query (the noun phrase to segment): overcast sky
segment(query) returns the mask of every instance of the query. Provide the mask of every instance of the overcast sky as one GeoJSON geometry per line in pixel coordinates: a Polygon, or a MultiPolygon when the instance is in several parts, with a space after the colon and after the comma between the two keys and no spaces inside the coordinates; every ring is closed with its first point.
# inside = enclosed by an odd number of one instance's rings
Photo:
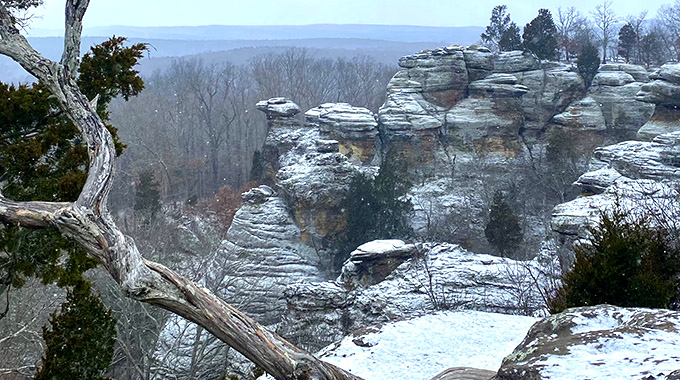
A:
{"type": "MultiPolygon", "coordinates": [[[[555,0],[537,1],[515,0],[332,0],[178,0],[91,0],[91,4],[85,19],[85,27],[117,25],[142,26],[229,25],[298,25],[322,23],[349,24],[372,24],[450,26],[487,26],[491,10],[495,5],[506,4],[513,19],[521,27],[536,16],[538,8],[548,8],[556,14],[558,7],[574,6],[586,15],[593,10],[597,1],[587,0],[555,0]]],[[[34,21],[33,27],[37,29],[60,29],[63,25],[64,0],[45,0],[43,6],[35,12],[43,18],[34,21]]],[[[618,15],[624,16],[648,10],[652,18],[660,5],[669,3],[674,0],[613,0],[613,7],[618,15]]]]}

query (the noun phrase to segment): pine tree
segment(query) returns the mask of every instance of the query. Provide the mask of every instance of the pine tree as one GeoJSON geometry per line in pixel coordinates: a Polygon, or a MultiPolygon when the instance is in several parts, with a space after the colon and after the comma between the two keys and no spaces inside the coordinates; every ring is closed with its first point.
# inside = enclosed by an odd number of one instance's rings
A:
{"type": "Polygon", "coordinates": [[[412,202],[404,197],[412,186],[407,177],[408,165],[403,157],[392,149],[385,156],[378,175],[374,178],[364,174],[358,174],[353,178],[348,195],[341,204],[342,209],[347,211],[347,224],[345,240],[341,245],[341,250],[343,254],[338,257],[335,264],[339,268],[352,250],[366,242],[377,239],[398,238],[402,239],[409,238],[413,233],[408,218],[413,209],[412,202]]]}
{"type": "Polygon", "coordinates": [[[155,217],[155,216],[161,209],[159,185],[155,178],[153,171],[151,169],[147,169],[140,172],[136,186],[134,209],[140,216],[148,222],[155,217]]]}
{"type": "Polygon", "coordinates": [[[490,207],[489,220],[485,228],[485,235],[488,242],[502,255],[506,257],[515,254],[523,240],[523,234],[516,216],[500,191],[495,191],[492,202],[490,207]]]}
{"type": "Polygon", "coordinates": [[[513,21],[508,28],[503,34],[499,42],[499,50],[504,52],[507,51],[522,50],[522,41],[519,33],[519,29],[513,21]]]}
{"type": "Polygon", "coordinates": [[[599,68],[600,61],[597,48],[593,45],[587,42],[583,47],[579,54],[577,61],[577,67],[579,72],[583,78],[586,88],[590,87],[591,83],[599,68]]]}
{"type": "Polygon", "coordinates": [[[49,321],[52,328],[43,327],[43,337],[46,344],[46,348],[41,367],[34,379],[39,380],[67,379],[72,380],[104,380],[103,375],[111,364],[113,357],[116,332],[116,323],[110,311],[92,291],[90,281],[82,280],[68,292],[66,301],[62,304],[59,312],[52,313],[49,321]]]}
{"type": "MultiPolygon", "coordinates": [[[[2,195],[17,201],[76,201],[86,180],[88,160],[87,149],[77,129],[64,113],[59,111],[59,106],[44,85],[39,82],[32,85],[11,86],[0,82],[0,179],[2,195]]],[[[15,226],[0,226],[0,293],[8,292],[9,287],[22,287],[28,277],[35,276],[40,278],[44,284],[54,283],[67,289],[75,297],[80,297],[84,271],[96,267],[97,261],[89,256],[77,244],[62,237],[57,230],[30,230],[15,226]]],[[[127,98],[142,90],[143,84],[133,67],[146,49],[143,43],[123,48],[124,38],[113,38],[103,44],[101,49],[95,47],[82,58],[83,64],[80,68],[79,85],[84,93],[91,99],[98,95],[97,112],[107,125],[108,118],[107,107],[114,96],[121,95],[127,98]],[[116,63],[110,66],[109,59],[116,63]]],[[[118,140],[116,128],[106,125],[112,136],[118,155],[125,146],[118,140]]],[[[59,355],[76,346],[68,345],[55,352],[59,355]]],[[[70,298],[72,302],[79,302],[74,298],[70,298]]],[[[69,378],[52,376],[48,378],[69,378]]]]}
{"type": "Polygon", "coordinates": [[[506,51],[501,46],[501,41],[505,39],[505,43],[503,46],[507,48],[513,41],[514,36],[512,33],[508,33],[510,28],[514,27],[517,28],[515,24],[511,22],[510,16],[507,12],[507,5],[499,5],[494,7],[490,19],[490,23],[486,28],[484,33],[480,36],[483,42],[492,49],[497,50],[506,51]]]}
{"type": "Polygon", "coordinates": [[[552,60],[556,58],[558,50],[557,30],[551,14],[548,9],[540,9],[538,16],[525,26],[522,38],[524,49],[534,54],[540,59],[552,60]]]}
{"type": "Polygon", "coordinates": [[[606,303],[624,307],[669,308],[677,304],[680,268],[680,252],[671,239],[672,233],[659,228],[651,228],[648,219],[631,220],[629,216],[617,208],[611,215],[603,214],[600,223],[594,228],[590,229],[591,237],[589,243],[577,245],[574,249],[575,259],[572,269],[563,275],[562,285],[549,301],[550,312],[556,313],[570,307],[588,306],[606,303]]]}
{"type": "Polygon", "coordinates": [[[630,23],[626,23],[620,30],[619,33],[619,37],[618,54],[628,62],[633,54],[634,54],[639,37],[636,32],[634,27],[630,23]]]}

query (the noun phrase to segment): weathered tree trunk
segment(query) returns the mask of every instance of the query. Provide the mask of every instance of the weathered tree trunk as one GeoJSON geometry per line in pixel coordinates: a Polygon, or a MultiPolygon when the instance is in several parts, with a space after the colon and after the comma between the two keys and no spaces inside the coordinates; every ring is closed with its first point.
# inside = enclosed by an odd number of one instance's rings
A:
{"type": "Polygon", "coordinates": [[[88,5],[89,0],[66,0],[66,25],[64,51],[60,63],[43,58],[19,32],[5,2],[0,0],[0,53],[10,57],[23,66],[27,71],[46,84],[59,102],[61,107],[79,129],[88,146],[89,170],[87,181],[77,201],[72,203],[26,202],[15,202],[0,196],[0,221],[30,228],[53,228],[79,243],[87,252],[98,260],[129,297],[161,307],[198,324],[251,360],[277,379],[319,379],[334,380],[359,378],[332,365],[319,360],[309,353],[294,346],[200,286],[160,264],[144,259],[131,238],[123,235],[110,216],[106,204],[112,181],[115,155],[112,138],[88,100],[78,89],[76,79],[79,63],[82,20],[88,5]]]}

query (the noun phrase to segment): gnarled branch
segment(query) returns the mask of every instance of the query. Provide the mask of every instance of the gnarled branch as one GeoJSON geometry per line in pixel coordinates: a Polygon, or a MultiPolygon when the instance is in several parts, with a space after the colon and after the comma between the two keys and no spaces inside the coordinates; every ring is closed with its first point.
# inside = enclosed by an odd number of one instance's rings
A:
{"type": "Polygon", "coordinates": [[[106,207],[107,197],[112,184],[115,153],[112,138],[89,101],[78,89],[75,74],[78,69],[79,48],[83,17],[89,2],[85,0],[66,0],[66,33],[62,58],[59,63],[45,59],[31,47],[26,39],[18,33],[8,9],[0,1],[0,53],[11,57],[32,74],[43,81],[57,98],[60,106],[78,128],[87,144],[90,163],[87,180],[77,201],[73,203],[14,202],[0,196],[0,221],[35,228],[56,228],[63,235],[79,243],[89,254],[97,259],[129,297],[164,308],[198,324],[254,362],[277,379],[284,380],[304,379],[329,380],[359,380],[361,379],[332,365],[319,360],[307,352],[294,346],[276,334],[270,331],[202,287],[160,264],[145,260],[139,252],[133,240],[123,234],[113,221],[106,207]]]}

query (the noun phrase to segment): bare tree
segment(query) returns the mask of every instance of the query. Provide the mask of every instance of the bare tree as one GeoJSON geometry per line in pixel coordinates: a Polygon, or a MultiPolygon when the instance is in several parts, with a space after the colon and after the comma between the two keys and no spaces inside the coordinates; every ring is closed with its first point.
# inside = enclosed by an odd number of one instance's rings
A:
{"type": "Polygon", "coordinates": [[[87,99],[79,90],[76,81],[79,64],[82,21],[89,4],[88,0],[68,0],[65,6],[65,28],[64,49],[60,61],[52,61],[40,55],[19,32],[16,20],[9,11],[14,2],[0,1],[0,53],[16,61],[28,72],[43,82],[52,93],[59,106],[79,130],[87,146],[89,161],[87,180],[76,202],[17,202],[0,196],[0,221],[33,229],[55,229],[78,244],[101,264],[128,297],[163,308],[198,324],[254,362],[277,379],[283,380],[306,379],[360,379],[356,376],[330,364],[323,362],[262,326],[206,289],[162,265],[142,257],[133,239],[124,235],[113,220],[107,208],[107,201],[112,182],[115,158],[113,140],[95,110],[96,99],[87,99]]]}
{"type": "Polygon", "coordinates": [[[612,8],[612,1],[606,0],[601,4],[597,5],[595,10],[592,14],[596,27],[600,30],[600,37],[602,53],[603,55],[602,60],[603,64],[607,62],[607,54],[611,42],[615,37],[614,25],[618,19],[612,8]]]}
{"type": "Polygon", "coordinates": [[[576,37],[580,27],[585,21],[578,10],[572,6],[563,10],[562,7],[558,8],[556,24],[559,37],[559,46],[563,49],[565,60],[568,61],[573,53],[576,51],[576,37]]]}
{"type": "Polygon", "coordinates": [[[674,58],[676,61],[680,61],[680,0],[676,0],[672,5],[667,4],[660,7],[657,14],[657,23],[656,28],[659,33],[657,33],[658,36],[662,41],[667,54],[674,58]]]}

